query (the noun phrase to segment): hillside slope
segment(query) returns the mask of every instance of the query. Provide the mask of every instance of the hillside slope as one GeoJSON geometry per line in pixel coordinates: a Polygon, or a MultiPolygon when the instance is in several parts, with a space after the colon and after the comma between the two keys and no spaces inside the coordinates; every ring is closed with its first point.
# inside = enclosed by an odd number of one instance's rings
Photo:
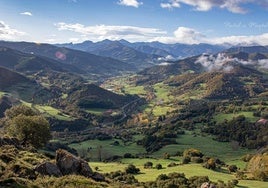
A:
{"type": "Polygon", "coordinates": [[[99,56],[84,52],[81,51],[58,47],[48,44],[41,44],[25,42],[10,42],[0,41],[0,46],[2,46],[17,50],[26,53],[41,56],[58,61],[59,62],[66,65],[71,65],[77,69],[90,75],[94,74],[103,77],[119,75],[123,72],[134,71],[135,67],[127,63],[116,60],[111,58],[99,56]]]}

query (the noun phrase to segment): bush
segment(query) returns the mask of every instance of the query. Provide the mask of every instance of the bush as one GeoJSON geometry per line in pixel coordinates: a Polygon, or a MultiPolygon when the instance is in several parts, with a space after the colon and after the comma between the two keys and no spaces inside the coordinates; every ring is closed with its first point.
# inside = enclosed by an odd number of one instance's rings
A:
{"type": "Polygon", "coordinates": [[[250,160],[254,155],[252,154],[247,154],[245,155],[240,159],[245,162],[249,162],[250,160]]]}
{"type": "Polygon", "coordinates": [[[160,164],[156,164],[156,169],[160,170],[161,168],[162,170],[162,165],[160,164]]]}
{"type": "Polygon", "coordinates": [[[190,158],[191,162],[196,163],[203,163],[203,159],[199,157],[192,157],[190,158]]]}
{"type": "Polygon", "coordinates": [[[170,178],[165,174],[160,174],[157,178],[156,180],[158,181],[161,180],[166,180],[170,178]]]}
{"type": "Polygon", "coordinates": [[[125,153],[123,157],[126,158],[136,158],[130,153],[125,153]]]}
{"type": "Polygon", "coordinates": [[[235,172],[237,172],[238,169],[236,165],[232,165],[228,166],[228,169],[230,173],[235,172]]]}
{"type": "Polygon", "coordinates": [[[135,168],[137,167],[131,164],[129,165],[128,166],[125,170],[127,174],[137,174],[141,171],[140,170],[139,168],[135,168]]]}
{"type": "Polygon", "coordinates": [[[254,179],[256,180],[263,181],[267,181],[268,179],[268,177],[265,173],[265,172],[258,170],[257,170],[253,172],[254,179]]]}
{"type": "Polygon", "coordinates": [[[145,163],[144,166],[145,169],[152,168],[153,167],[153,163],[149,161],[145,163]]]}
{"type": "Polygon", "coordinates": [[[207,168],[208,169],[215,170],[216,168],[216,163],[214,158],[210,158],[207,162],[204,163],[203,167],[207,168]]]}
{"type": "Polygon", "coordinates": [[[191,160],[192,159],[188,156],[184,157],[183,156],[182,163],[184,164],[188,164],[191,160]]]}
{"type": "Polygon", "coordinates": [[[166,167],[173,167],[178,166],[178,164],[173,162],[167,165],[169,166],[166,167]]]}
{"type": "Polygon", "coordinates": [[[186,156],[191,157],[198,157],[202,158],[203,157],[203,153],[199,150],[192,148],[188,149],[183,152],[183,157],[188,157],[186,156]]]}

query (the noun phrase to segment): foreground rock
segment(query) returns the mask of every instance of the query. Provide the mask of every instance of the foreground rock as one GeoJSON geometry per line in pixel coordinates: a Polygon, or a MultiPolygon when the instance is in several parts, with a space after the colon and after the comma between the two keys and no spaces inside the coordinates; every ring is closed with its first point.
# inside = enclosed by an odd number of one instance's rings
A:
{"type": "Polygon", "coordinates": [[[44,162],[44,163],[37,165],[35,169],[37,172],[43,175],[46,175],[58,177],[62,176],[62,174],[58,167],[54,164],[50,162],[44,162]]]}
{"type": "Polygon", "coordinates": [[[82,175],[86,177],[90,177],[93,175],[93,171],[92,170],[86,161],[73,155],[65,150],[61,149],[60,149],[56,151],[56,164],[59,169],[63,175],[67,175],[71,174],[82,175]]]}

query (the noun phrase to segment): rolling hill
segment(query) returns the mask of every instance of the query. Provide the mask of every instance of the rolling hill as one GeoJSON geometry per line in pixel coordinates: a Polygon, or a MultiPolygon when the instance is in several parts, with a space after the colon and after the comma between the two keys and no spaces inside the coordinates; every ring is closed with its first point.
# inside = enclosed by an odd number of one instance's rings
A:
{"type": "Polygon", "coordinates": [[[61,47],[54,46],[49,44],[41,44],[25,42],[10,42],[0,41],[0,46],[1,46],[17,50],[26,53],[39,56],[45,57],[59,62],[67,66],[71,66],[76,68],[74,69],[84,72],[85,75],[92,78],[100,76],[101,77],[109,77],[113,76],[120,75],[124,72],[135,71],[135,67],[130,64],[106,57],[103,57],[80,51],[61,47]]]}
{"type": "Polygon", "coordinates": [[[38,103],[45,103],[53,97],[51,92],[44,88],[35,81],[28,78],[20,74],[7,69],[2,67],[0,67],[0,90],[4,92],[10,93],[13,97],[29,102],[38,103]]]}

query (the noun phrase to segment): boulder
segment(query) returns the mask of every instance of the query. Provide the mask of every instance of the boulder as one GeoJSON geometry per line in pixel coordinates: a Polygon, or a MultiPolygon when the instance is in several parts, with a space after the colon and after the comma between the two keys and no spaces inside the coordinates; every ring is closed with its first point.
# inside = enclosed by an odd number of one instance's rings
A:
{"type": "Polygon", "coordinates": [[[94,172],[92,176],[90,177],[96,181],[105,181],[105,177],[101,174],[96,172],[94,172]]]}
{"type": "Polygon", "coordinates": [[[62,174],[58,167],[54,164],[50,162],[45,162],[41,164],[40,164],[35,167],[35,171],[42,175],[46,175],[58,177],[62,176],[62,174]]]}
{"type": "Polygon", "coordinates": [[[86,161],[82,159],[77,157],[63,149],[60,149],[56,151],[56,164],[59,169],[63,175],[73,174],[80,175],[87,177],[92,177],[93,173],[92,169],[90,167],[86,161]]]}

